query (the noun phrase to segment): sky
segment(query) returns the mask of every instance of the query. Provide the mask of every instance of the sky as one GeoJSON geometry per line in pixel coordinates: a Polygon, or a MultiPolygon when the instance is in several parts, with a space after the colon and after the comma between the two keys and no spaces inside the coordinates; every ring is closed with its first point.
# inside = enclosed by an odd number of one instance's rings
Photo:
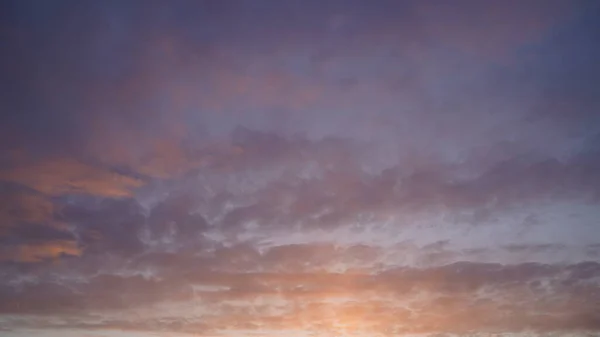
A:
{"type": "Polygon", "coordinates": [[[247,336],[338,337],[587,337],[600,335],[600,1],[587,0],[0,0],[0,335],[7,337],[243,337],[247,336]]]}

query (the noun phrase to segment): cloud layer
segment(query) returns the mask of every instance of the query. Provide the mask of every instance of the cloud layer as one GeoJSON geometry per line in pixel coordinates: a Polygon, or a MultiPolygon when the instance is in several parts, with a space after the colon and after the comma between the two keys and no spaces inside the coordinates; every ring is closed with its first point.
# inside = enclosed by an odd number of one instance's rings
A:
{"type": "Polygon", "coordinates": [[[594,1],[428,1],[108,1],[98,3],[61,0],[46,4],[30,1],[4,1],[1,6],[1,38],[6,51],[1,54],[0,151],[0,331],[7,336],[227,336],[256,335],[329,336],[593,336],[600,333],[600,120],[598,6],[594,1]]]}

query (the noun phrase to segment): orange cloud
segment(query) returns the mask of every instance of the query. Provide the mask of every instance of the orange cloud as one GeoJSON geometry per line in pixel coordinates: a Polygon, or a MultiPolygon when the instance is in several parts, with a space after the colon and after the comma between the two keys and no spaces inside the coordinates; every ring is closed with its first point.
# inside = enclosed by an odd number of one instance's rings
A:
{"type": "Polygon", "coordinates": [[[7,249],[4,254],[0,254],[0,260],[9,260],[28,263],[39,262],[49,259],[54,259],[65,255],[78,256],[82,255],[82,251],[75,241],[59,240],[54,241],[38,243],[25,244],[7,249]]]}
{"type": "Polygon", "coordinates": [[[32,164],[20,166],[9,170],[0,171],[0,180],[8,181],[18,183],[26,186],[48,195],[59,195],[71,193],[80,193],[96,195],[108,197],[126,197],[131,195],[133,189],[139,187],[143,184],[140,180],[115,173],[107,170],[82,163],[74,159],[66,159],[51,159],[32,164]]]}

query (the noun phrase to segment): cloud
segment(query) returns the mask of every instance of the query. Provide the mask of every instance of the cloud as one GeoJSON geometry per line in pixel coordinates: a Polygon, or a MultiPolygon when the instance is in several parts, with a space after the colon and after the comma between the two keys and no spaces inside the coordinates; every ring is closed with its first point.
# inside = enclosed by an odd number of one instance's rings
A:
{"type": "Polygon", "coordinates": [[[79,256],[83,253],[76,241],[69,241],[63,240],[61,241],[49,241],[37,243],[22,244],[11,247],[12,246],[4,246],[3,252],[0,256],[0,259],[22,262],[41,262],[47,259],[53,259],[65,256],[79,256]]]}
{"type": "MultiPolygon", "coordinates": [[[[297,149],[290,145],[282,152],[268,146],[285,147],[286,140],[272,136],[275,140],[260,148],[271,155],[262,159],[262,153],[252,152],[252,137],[245,140],[247,152],[231,165],[233,171],[246,169],[248,161],[243,158],[247,155],[261,165],[291,165],[297,169],[295,153],[302,152],[302,162],[313,162],[313,174],[300,179],[301,171],[296,171],[298,176],[272,176],[271,181],[261,183],[252,198],[231,196],[232,200],[244,200],[240,206],[229,209],[219,221],[221,229],[235,231],[243,225],[253,221],[269,228],[273,222],[304,226],[308,228],[326,228],[346,225],[362,216],[382,219],[403,212],[408,215],[434,210],[463,215],[455,220],[476,225],[518,205],[537,203],[540,199],[563,200],[578,199],[591,201],[598,192],[598,187],[593,182],[598,180],[595,176],[597,163],[590,156],[583,154],[565,161],[552,158],[517,156],[503,159],[501,154],[489,165],[480,168],[481,158],[476,156],[458,165],[434,166],[427,170],[416,171],[410,166],[397,165],[375,173],[364,173],[360,167],[362,150],[342,141],[328,145],[327,141],[310,143],[297,149]],[[459,176],[464,171],[472,172],[469,177],[459,176]],[[279,160],[278,153],[285,153],[285,157],[279,160]]],[[[485,155],[492,158],[495,154],[491,152],[485,155]]]]}
{"type": "MultiPolygon", "coordinates": [[[[370,173],[359,167],[365,147],[342,139],[311,140],[298,137],[293,139],[247,130],[233,132],[233,146],[243,147],[236,155],[227,152],[212,154],[230,167],[209,166],[180,180],[151,180],[142,187],[157,198],[144,202],[143,191],[130,197],[89,191],[83,195],[68,188],[47,201],[51,206],[43,217],[25,218],[4,237],[13,243],[3,250],[5,266],[35,265],[12,275],[4,284],[5,314],[73,317],[78,323],[63,325],[48,321],[42,328],[120,329],[142,331],[161,330],[185,333],[201,326],[206,332],[227,329],[255,330],[264,325],[279,329],[356,330],[407,333],[486,331],[494,332],[530,330],[541,331],[593,330],[596,310],[588,292],[597,288],[598,264],[586,261],[590,244],[551,239],[561,222],[545,222],[542,199],[554,206],[579,200],[593,203],[596,186],[585,182],[594,181],[595,162],[587,152],[564,161],[529,158],[495,159],[495,163],[466,178],[451,175],[474,165],[475,158],[459,167],[433,166],[426,172],[398,166],[370,173]],[[428,222],[436,209],[444,215],[433,236],[417,223],[394,223],[402,218],[428,222]],[[530,235],[501,237],[507,225],[513,233],[534,228],[530,235]],[[309,175],[295,164],[298,160],[313,163],[309,175]],[[281,175],[260,175],[274,167],[284,167],[281,175]],[[65,225],[58,228],[43,225],[46,218],[65,225]],[[476,239],[488,231],[497,234],[495,239],[476,239]],[[166,307],[175,312],[173,320],[163,318],[166,307]],[[240,172],[240,180],[233,185],[227,180],[240,172]],[[196,321],[205,311],[211,313],[201,324],[196,321]],[[496,217],[513,222],[495,226],[496,217]],[[522,216],[517,212],[523,204],[530,205],[522,216]],[[60,260],[60,266],[47,265],[47,260],[60,260]],[[125,322],[116,318],[118,312],[130,318],[125,322]],[[100,315],[101,324],[86,314],[100,315]],[[203,302],[202,309],[185,310],[203,302]],[[557,317],[549,324],[548,316],[557,317]]],[[[584,231],[587,213],[571,205],[572,212],[584,217],[571,222],[584,231]]]]}
{"type": "Polygon", "coordinates": [[[542,37],[545,30],[562,18],[568,17],[573,9],[565,3],[560,1],[543,2],[539,1],[529,1],[525,4],[514,1],[499,2],[484,6],[476,1],[466,0],[454,7],[442,2],[423,3],[419,2],[415,4],[419,24],[428,36],[438,36],[440,40],[466,52],[474,52],[485,57],[506,57],[506,53],[514,50],[516,46],[530,43],[542,37]],[[510,21],[510,25],[504,24],[510,21]]]}
{"type": "Polygon", "coordinates": [[[376,273],[196,273],[197,277],[191,278],[190,272],[162,280],[159,274],[152,278],[140,276],[99,275],[82,282],[70,282],[64,285],[48,282],[20,286],[20,291],[3,291],[3,312],[8,313],[24,313],[67,314],[77,318],[76,309],[84,307],[104,317],[101,323],[93,323],[84,314],[80,319],[84,328],[113,326],[122,329],[144,330],[158,328],[175,332],[188,332],[200,324],[193,318],[205,311],[184,311],[202,303],[209,308],[203,319],[204,329],[254,327],[270,323],[288,329],[310,329],[322,324],[334,332],[341,327],[334,322],[339,322],[351,329],[396,329],[400,333],[423,333],[441,331],[460,333],[471,331],[505,332],[532,329],[539,332],[569,330],[573,328],[595,330],[597,307],[594,292],[600,272],[600,266],[592,261],[568,266],[529,264],[516,265],[482,264],[465,262],[434,268],[403,268],[376,273]],[[169,303],[174,317],[161,320],[152,320],[161,306],[169,303]],[[136,313],[136,317],[120,323],[114,310],[136,313]],[[543,319],[552,315],[556,320],[543,319]]]}
{"type": "Polygon", "coordinates": [[[590,2],[508,1],[487,4],[466,0],[450,6],[440,1],[358,1],[252,2],[236,1],[116,2],[74,5],[69,1],[33,7],[27,1],[0,4],[0,34],[8,47],[0,57],[0,109],[9,112],[0,116],[0,323],[11,335],[204,335],[342,335],[480,336],[510,334],[518,336],[597,334],[600,238],[597,228],[599,179],[596,77],[597,6],[590,2]]]}
{"type": "Polygon", "coordinates": [[[141,186],[142,182],[136,179],[105,170],[102,168],[88,165],[73,159],[52,159],[38,163],[29,163],[9,169],[7,169],[0,173],[0,179],[7,181],[24,185],[45,194],[53,196],[64,194],[80,193],[83,194],[94,194],[109,197],[125,197],[131,195],[131,190],[137,187],[141,186]]]}
{"type": "Polygon", "coordinates": [[[17,186],[4,183],[0,185],[2,193],[0,204],[1,204],[0,214],[1,232],[3,233],[13,227],[23,223],[39,223],[46,222],[51,223],[54,212],[54,204],[44,196],[32,191],[27,191],[17,186]]]}

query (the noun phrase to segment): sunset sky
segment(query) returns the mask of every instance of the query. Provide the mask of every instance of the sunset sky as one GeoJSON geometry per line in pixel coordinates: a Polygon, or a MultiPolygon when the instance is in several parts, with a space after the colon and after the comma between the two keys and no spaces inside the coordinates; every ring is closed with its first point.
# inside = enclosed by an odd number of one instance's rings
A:
{"type": "Polygon", "coordinates": [[[482,337],[600,337],[600,0],[0,0],[0,335],[4,337],[482,337]]]}

